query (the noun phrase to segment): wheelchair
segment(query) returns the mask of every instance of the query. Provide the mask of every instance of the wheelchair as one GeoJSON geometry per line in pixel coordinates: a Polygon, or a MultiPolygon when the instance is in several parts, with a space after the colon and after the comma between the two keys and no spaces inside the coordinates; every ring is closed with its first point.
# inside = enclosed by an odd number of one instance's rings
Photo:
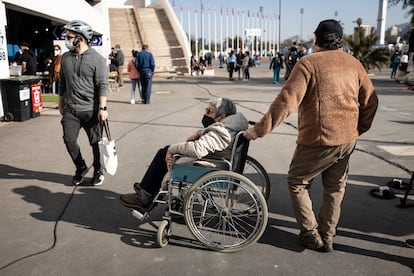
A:
{"type": "Polygon", "coordinates": [[[201,244],[210,249],[221,252],[236,252],[244,249],[255,243],[264,233],[268,219],[268,210],[266,200],[266,194],[270,193],[268,182],[263,182],[257,185],[250,179],[242,174],[246,168],[259,174],[265,173],[265,175],[256,175],[255,178],[261,181],[269,180],[264,168],[254,159],[247,155],[249,144],[249,140],[243,137],[243,132],[239,132],[236,136],[233,146],[230,161],[223,160],[228,166],[230,170],[220,170],[212,168],[181,164],[173,164],[166,191],[161,189],[155,197],[147,211],[143,212],[132,208],[132,215],[143,222],[149,217],[152,209],[159,204],[167,205],[156,235],[156,244],[160,247],[166,247],[172,234],[171,228],[173,217],[178,216],[183,217],[186,225],[192,234],[201,244]]]}

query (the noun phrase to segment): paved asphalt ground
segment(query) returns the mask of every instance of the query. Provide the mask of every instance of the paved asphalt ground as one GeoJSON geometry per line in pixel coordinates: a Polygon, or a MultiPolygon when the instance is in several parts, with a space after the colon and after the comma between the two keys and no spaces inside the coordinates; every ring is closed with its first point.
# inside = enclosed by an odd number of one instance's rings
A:
{"type": "MultiPolygon", "coordinates": [[[[370,195],[369,190],[397,177],[408,183],[414,166],[414,93],[389,78],[389,70],[375,71],[372,77],[380,99],[380,106],[371,131],[360,137],[357,148],[350,161],[350,176],[333,252],[326,254],[305,249],[296,242],[298,229],[294,219],[287,188],[286,176],[296,139],[297,114],[293,113],[281,126],[265,137],[251,143],[250,154],[266,168],[272,182],[267,230],[259,241],[244,251],[233,253],[220,253],[207,250],[197,243],[183,223],[173,223],[170,243],[164,248],[157,248],[155,244],[156,229],[152,226],[159,224],[162,213],[161,207],[155,210],[150,223],[142,224],[131,215],[130,211],[119,203],[119,194],[133,192],[132,183],[140,180],[157,149],[164,145],[181,141],[199,128],[206,101],[213,96],[223,96],[235,99],[239,110],[251,120],[259,120],[282,86],[272,85],[271,74],[266,61],[263,66],[251,69],[251,82],[228,81],[224,69],[217,69],[214,77],[201,76],[170,79],[155,78],[151,105],[129,104],[130,83],[118,92],[110,92],[108,104],[112,136],[116,139],[119,157],[119,167],[116,176],[107,175],[103,186],[95,187],[70,185],[75,169],[63,145],[60,118],[55,104],[47,104],[40,117],[21,122],[0,123],[0,219],[0,275],[348,275],[412,275],[414,271],[414,249],[407,247],[404,241],[414,238],[414,208],[399,208],[400,199],[405,191],[395,190],[398,198],[387,200],[375,198],[370,195]]],[[[311,191],[316,211],[321,201],[321,179],[316,177],[311,191]]],[[[82,131],[80,143],[87,162],[91,163],[92,158],[86,137],[82,131]]],[[[414,203],[414,195],[410,195],[408,203],[414,203]]]]}

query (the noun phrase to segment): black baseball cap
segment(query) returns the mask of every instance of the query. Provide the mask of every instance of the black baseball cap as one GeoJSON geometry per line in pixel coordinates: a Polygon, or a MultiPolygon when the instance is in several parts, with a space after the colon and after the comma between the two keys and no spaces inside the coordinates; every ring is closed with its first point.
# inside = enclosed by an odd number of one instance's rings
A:
{"type": "Polygon", "coordinates": [[[332,34],[336,34],[338,37],[342,38],[343,34],[343,30],[339,22],[333,19],[327,19],[329,20],[324,20],[320,22],[314,33],[316,36],[317,37],[323,37],[326,35],[332,34]]]}

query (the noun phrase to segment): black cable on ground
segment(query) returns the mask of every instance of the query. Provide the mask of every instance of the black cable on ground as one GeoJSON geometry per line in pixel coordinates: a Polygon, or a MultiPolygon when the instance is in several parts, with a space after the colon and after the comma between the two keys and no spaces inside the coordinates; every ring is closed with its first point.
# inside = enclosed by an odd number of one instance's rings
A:
{"type": "Polygon", "coordinates": [[[62,211],[58,217],[55,222],[53,233],[53,242],[51,246],[49,248],[33,253],[27,255],[16,259],[0,267],[0,271],[5,269],[11,266],[12,265],[29,258],[43,254],[51,250],[56,246],[57,240],[57,227],[59,222],[63,216],[72,199],[77,188],[77,186],[75,186],[73,190],[62,211]]]}

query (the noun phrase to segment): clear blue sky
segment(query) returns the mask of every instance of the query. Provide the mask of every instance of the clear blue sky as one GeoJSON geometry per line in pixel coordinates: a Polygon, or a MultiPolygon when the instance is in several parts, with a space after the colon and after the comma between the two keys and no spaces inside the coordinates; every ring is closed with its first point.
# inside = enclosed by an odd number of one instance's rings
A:
{"type": "MultiPolygon", "coordinates": [[[[281,40],[300,34],[302,28],[302,36],[304,40],[308,40],[312,38],[314,29],[321,20],[333,18],[339,20],[343,23],[345,34],[351,34],[356,24],[352,22],[361,17],[364,25],[373,25],[376,29],[377,23],[379,0],[315,0],[311,1],[307,0],[281,0],[281,40]],[[303,7],[303,24],[301,24],[301,15],[300,11],[303,7]],[[337,16],[334,15],[337,11],[337,16]]],[[[200,7],[202,2],[204,6],[204,14],[205,22],[207,22],[207,16],[208,6],[211,10],[210,20],[213,22],[213,8],[217,7],[217,25],[219,20],[220,9],[223,8],[225,14],[226,9],[233,10],[238,11],[244,10],[246,16],[247,10],[257,13],[262,5],[264,14],[275,15],[279,15],[279,0],[191,0],[170,0],[170,3],[175,5],[174,9],[180,21],[180,6],[183,5],[183,20],[184,30],[188,32],[187,23],[187,14],[188,4],[190,4],[191,20],[194,21],[194,14],[196,6],[198,10],[198,22],[200,22],[200,7]]],[[[407,14],[408,10],[402,10],[402,4],[388,8],[386,20],[386,28],[395,25],[409,22],[410,18],[407,14]]],[[[198,34],[200,37],[200,23],[198,23],[198,34]]],[[[194,25],[193,23],[191,33],[194,34],[194,25]]],[[[210,31],[213,32],[213,26],[210,31]]]]}

